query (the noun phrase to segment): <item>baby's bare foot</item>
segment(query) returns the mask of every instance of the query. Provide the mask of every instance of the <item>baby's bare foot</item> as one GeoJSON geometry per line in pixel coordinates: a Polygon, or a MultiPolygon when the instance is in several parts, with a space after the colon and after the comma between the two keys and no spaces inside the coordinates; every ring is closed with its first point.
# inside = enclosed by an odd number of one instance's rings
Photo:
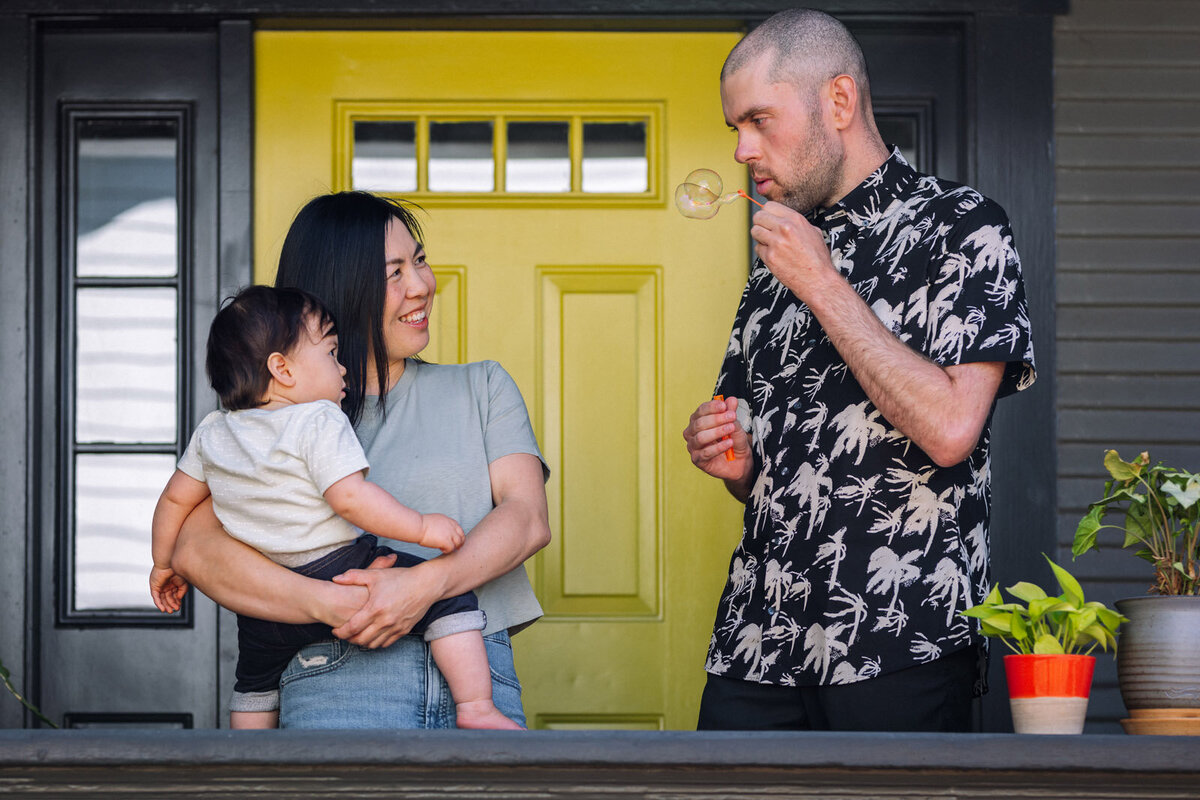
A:
{"type": "Polygon", "coordinates": [[[494,705],[491,700],[480,700],[456,703],[457,728],[467,729],[525,730],[523,727],[501,713],[494,705]]]}

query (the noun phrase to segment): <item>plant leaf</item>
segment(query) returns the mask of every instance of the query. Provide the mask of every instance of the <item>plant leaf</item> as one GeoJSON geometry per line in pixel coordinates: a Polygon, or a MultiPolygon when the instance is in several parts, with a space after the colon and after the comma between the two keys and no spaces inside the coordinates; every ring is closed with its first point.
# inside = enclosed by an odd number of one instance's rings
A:
{"type": "Polygon", "coordinates": [[[1035,600],[1045,599],[1048,596],[1042,588],[1034,584],[1022,581],[1008,588],[1008,592],[1024,602],[1029,603],[1035,600]]]}
{"type": "Polygon", "coordinates": [[[1046,633],[1038,637],[1034,643],[1033,652],[1036,654],[1063,654],[1064,650],[1060,642],[1052,635],[1046,633]]]}
{"type": "Polygon", "coordinates": [[[1190,508],[1200,502],[1200,480],[1193,475],[1183,487],[1173,481],[1168,481],[1163,484],[1162,490],[1174,498],[1182,508],[1190,508]]]}
{"type": "Polygon", "coordinates": [[[1110,449],[1105,452],[1103,462],[1105,467],[1113,478],[1119,481],[1126,481],[1137,478],[1148,461],[1148,453],[1144,452],[1133,462],[1126,462],[1121,459],[1116,451],[1110,449]]]}
{"type": "Polygon", "coordinates": [[[1076,607],[1082,606],[1085,602],[1082,588],[1078,581],[1063,568],[1056,564],[1043,554],[1052,569],[1059,584],[1067,598],[1076,607]]]}
{"type": "Polygon", "coordinates": [[[1101,527],[1103,517],[1107,509],[1104,505],[1093,505],[1081,520],[1076,531],[1072,546],[1072,554],[1076,557],[1096,547],[1097,543],[1097,532],[1101,527]]]}

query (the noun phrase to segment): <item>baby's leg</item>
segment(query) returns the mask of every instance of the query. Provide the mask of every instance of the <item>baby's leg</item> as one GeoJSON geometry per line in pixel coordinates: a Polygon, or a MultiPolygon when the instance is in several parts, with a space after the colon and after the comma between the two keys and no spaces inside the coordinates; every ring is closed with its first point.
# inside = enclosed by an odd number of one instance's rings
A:
{"type": "Polygon", "coordinates": [[[477,630],[468,630],[434,639],[429,643],[432,654],[450,689],[456,705],[457,727],[479,729],[523,729],[518,724],[502,714],[493,704],[491,675],[481,632],[477,630]]]}
{"type": "Polygon", "coordinates": [[[278,710],[272,711],[230,711],[230,729],[273,729],[278,727],[278,710]]]}

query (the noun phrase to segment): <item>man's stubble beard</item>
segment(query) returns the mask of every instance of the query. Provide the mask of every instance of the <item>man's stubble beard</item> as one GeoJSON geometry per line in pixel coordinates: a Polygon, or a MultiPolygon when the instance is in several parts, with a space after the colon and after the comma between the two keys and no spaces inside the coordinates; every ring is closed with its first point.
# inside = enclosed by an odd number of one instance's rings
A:
{"type": "Polygon", "coordinates": [[[783,192],[782,203],[801,214],[806,214],[824,205],[831,204],[836,200],[833,196],[844,174],[844,151],[822,132],[819,113],[815,108],[810,116],[805,138],[809,145],[806,151],[794,153],[792,161],[796,182],[794,186],[782,186],[783,192]]]}

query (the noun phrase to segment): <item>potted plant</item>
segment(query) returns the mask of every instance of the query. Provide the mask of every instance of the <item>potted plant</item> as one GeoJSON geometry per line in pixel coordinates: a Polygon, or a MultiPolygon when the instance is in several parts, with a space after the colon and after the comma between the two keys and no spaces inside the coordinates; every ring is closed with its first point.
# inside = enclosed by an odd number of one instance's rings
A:
{"type": "Polygon", "coordinates": [[[1105,650],[1116,645],[1115,634],[1124,617],[1100,603],[1086,601],[1079,582],[1063,568],[1047,558],[1062,593],[1051,597],[1040,586],[1027,582],[1020,582],[1006,589],[1018,602],[1004,602],[998,586],[994,586],[985,601],[962,613],[979,620],[983,635],[1000,639],[1014,653],[1003,657],[1015,732],[1054,734],[1080,733],[1083,729],[1095,660],[1091,653],[1097,645],[1105,650]]]}
{"type": "Polygon", "coordinates": [[[1073,552],[1076,557],[1098,546],[1098,531],[1111,528],[1123,532],[1122,545],[1153,565],[1154,580],[1147,596],[1118,600],[1115,606],[1130,619],[1122,634],[1117,666],[1121,694],[1131,717],[1122,721],[1127,731],[1134,733],[1200,733],[1200,483],[1200,475],[1159,463],[1152,465],[1146,451],[1130,462],[1122,460],[1114,449],[1104,454],[1104,464],[1109,474],[1101,499],[1091,503],[1075,534],[1073,552]],[[1105,525],[1104,519],[1110,511],[1123,512],[1123,525],[1105,525]]]}

